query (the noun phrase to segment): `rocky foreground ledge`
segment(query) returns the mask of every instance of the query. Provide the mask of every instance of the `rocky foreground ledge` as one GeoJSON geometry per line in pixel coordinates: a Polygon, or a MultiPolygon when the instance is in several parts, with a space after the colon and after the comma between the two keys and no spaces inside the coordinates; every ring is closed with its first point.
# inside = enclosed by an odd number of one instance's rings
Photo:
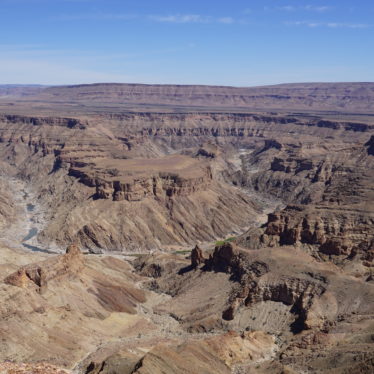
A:
{"type": "Polygon", "coordinates": [[[0,363],[0,374],[71,374],[71,372],[57,367],[48,363],[28,364],[20,364],[9,362],[0,363]]]}

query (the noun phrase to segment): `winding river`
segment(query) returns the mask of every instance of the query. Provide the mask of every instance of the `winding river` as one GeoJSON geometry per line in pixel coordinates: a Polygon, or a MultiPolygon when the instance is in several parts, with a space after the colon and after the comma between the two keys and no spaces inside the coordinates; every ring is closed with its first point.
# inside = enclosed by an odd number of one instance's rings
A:
{"type": "Polygon", "coordinates": [[[20,248],[34,252],[40,252],[52,254],[61,252],[57,247],[52,250],[43,246],[38,240],[38,234],[42,231],[46,224],[45,213],[42,207],[37,202],[37,198],[29,187],[27,182],[14,178],[9,178],[5,176],[0,176],[1,179],[5,179],[12,187],[13,199],[16,207],[17,215],[17,221],[9,226],[0,233],[0,238],[7,246],[20,248]]]}

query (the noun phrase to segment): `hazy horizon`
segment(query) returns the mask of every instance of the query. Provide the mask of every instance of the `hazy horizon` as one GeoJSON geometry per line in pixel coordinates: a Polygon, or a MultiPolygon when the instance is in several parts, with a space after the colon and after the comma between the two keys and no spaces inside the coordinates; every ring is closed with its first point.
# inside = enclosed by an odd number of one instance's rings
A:
{"type": "Polygon", "coordinates": [[[80,83],[68,84],[70,83],[62,84],[44,84],[32,83],[28,84],[16,83],[1,83],[0,81],[0,86],[21,87],[64,87],[77,86],[100,85],[134,85],[157,86],[206,86],[219,87],[246,88],[267,87],[276,86],[312,84],[374,84],[374,81],[334,81],[327,81],[323,82],[287,82],[274,84],[256,85],[249,86],[227,85],[221,85],[199,84],[200,83],[192,84],[168,83],[151,83],[129,82],[100,82],[80,83]]]}

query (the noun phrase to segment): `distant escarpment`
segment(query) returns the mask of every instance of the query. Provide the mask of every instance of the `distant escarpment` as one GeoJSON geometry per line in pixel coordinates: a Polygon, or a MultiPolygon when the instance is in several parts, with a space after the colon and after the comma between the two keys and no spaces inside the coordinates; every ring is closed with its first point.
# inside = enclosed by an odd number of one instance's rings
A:
{"type": "Polygon", "coordinates": [[[0,97],[3,98],[12,98],[14,99],[20,97],[24,97],[31,96],[39,94],[42,90],[46,88],[46,86],[38,85],[26,85],[10,84],[6,84],[4,85],[0,85],[0,97]]]}
{"type": "Polygon", "coordinates": [[[187,85],[155,85],[133,84],[100,84],[50,87],[45,89],[35,96],[35,100],[58,102],[105,103],[139,104],[207,107],[236,108],[244,107],[254,109],[262,108],[302,110],[357,111],[372,111],[372,106],[374,94],[374,83],[303,83],[301,84],[291,84],[257,87],[230,87],[187,85]]]}

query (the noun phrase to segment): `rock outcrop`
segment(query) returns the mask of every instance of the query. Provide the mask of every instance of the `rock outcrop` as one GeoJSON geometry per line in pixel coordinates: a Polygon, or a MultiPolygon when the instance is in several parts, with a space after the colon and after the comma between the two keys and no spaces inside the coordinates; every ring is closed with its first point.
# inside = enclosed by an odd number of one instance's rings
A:
{"type": "Polygon", "coordinates": [[[21,268],[14,273],[8,276],[4,280],[4,282],[10,285],[25,288],[30,286],[37,287],[38,291],[43,292],[47,287],[49,281],[66,277],[77,276],[84,266],[84,261],[82,253],[76,245],[73,244],[67,247],[66,254],[55,258],[49,259],[39,264],[32,264],[21,268]]]}
{"type": "Polygon", "coordinates": [[[32,267],[22,268],[17,271],[17,272],[10,275],[4,279],[4,282],[10,285],[16,286],[18,287],[25,288],[32,284],[40,289],[41,287],[45,287],[47,283],[46,280],[46,276],[42,268],[38,266],[30,266],[32,267]]]}
{"type": "Polygon", "coordinates": [[[80,175],[80,180],[84,183],[91,187],[94,186],[96,190],[95,198],[102,199],[111,199],[114,201],[140,201],[148,197],[155,197],[161,198],[177,196],[188,196],[193,193],[202,190],[206,190],[211,182],[211,173],[208,168],[200,177],[188,179],[176,174],[163,173],[156,176],[145,178],[137,178],[128,182],[123,182],[120,180],[109,182],[98,179],[91,179],[85,175],[81,175],[73,169],[70,171],[70,175],[76,176],[80,175]]]}
{"type": "Polygon", "coordinates": [[[196,268],[202,264],[206,263],[205,262],[205,259],[203,253],[203,252],[199,246],[197,245],[192,249],[191,254],[191,266],[194,268],[196,268]]]}
{"type": "Polygon", "coordinates": [[[208,269],[230,273],[231,279],[241,284],[230,297],[229,306],[222,314],[223,319],[228,320],[233,320],[238,309],[243,306],[249,307],[256,303],[269,301],[278,302],[291,306],[291,308],[298,317],[295,323],[294,329],[305,329],[303,323],[308,319],[307,315],[315,297],[319,297],[327,290],[323,282],[318,282],[310,279],[293,277],[284,279],[280,278],[275,281],[267,281],[263,283],[262,280],[270,271],[269,265],[265,262],[258,261],[252,262],[251,257],[245,251],[241,250],[232,243],[227,243],[223,245],[216,247],[214,253],[206,263],[208,269]]]}
{"type": "Polygon", "coordinates": [[[374,135],[372,135],[368,142],[364,145],[367,147],[367,151],[369,155],[374,156],[374,135]]]}
{"type": "Polygon", "coordinates": [[[242,238],[248,247],[255,249],[266,246],[271,246],[305,244],[315,245],[321,253],[329,255],[353,257],[359,254],[364,256],[372,249],[372,225],[373,219],[364,212],[344,211],[337,209],[328,209],[321,207],[312,208],[300,206],[288,206],[283,210],[269,215],[266,225],[263,230],[254,230],[246,234],[242,238]]]}

